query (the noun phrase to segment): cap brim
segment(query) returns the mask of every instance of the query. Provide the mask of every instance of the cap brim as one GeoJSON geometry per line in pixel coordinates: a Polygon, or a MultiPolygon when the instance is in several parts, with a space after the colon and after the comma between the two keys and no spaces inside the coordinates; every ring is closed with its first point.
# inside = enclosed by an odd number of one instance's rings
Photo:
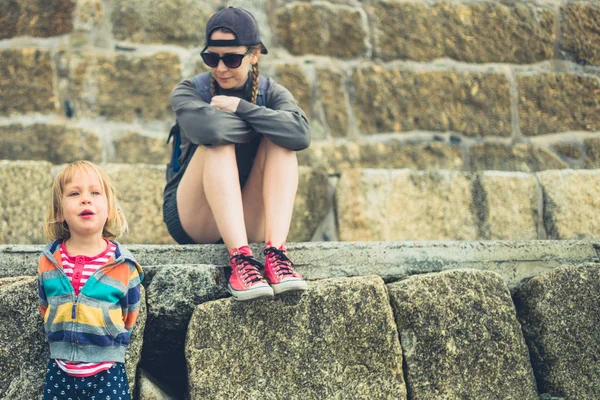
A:
{"type": "Polygon", "coordinates": [[[266,47],[262,42],[262,40],[260,43],[262,47],[261,54],[268,54],[268,51],[266,47]]]}

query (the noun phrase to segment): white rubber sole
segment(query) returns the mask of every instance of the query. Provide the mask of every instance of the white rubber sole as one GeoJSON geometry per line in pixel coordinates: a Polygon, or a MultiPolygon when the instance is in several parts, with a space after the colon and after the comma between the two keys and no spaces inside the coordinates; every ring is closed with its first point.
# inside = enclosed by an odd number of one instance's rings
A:
{"type": "Polygon", "coordinates": [[[306,281],[297,279],[292,280],[286,280],[278,284],[271,284],[274,294],[276,295],[287,292],[294,291],[306,291],[308,288],[306,281]]]}
{"type": "Polygon", "coordinates": [[[236,301],[248,301],[263,298],[274,298],[274,290],[269,286],[261,286],[252,288],[247,290],[239,291],[234,290],[228,283],[228,290],[236,301]]]}

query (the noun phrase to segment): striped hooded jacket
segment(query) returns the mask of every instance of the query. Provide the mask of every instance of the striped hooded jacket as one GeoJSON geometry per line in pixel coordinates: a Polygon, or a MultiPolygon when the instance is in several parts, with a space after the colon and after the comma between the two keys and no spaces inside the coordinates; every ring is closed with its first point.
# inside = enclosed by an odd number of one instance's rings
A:
{"type": "Polygon", "coordinates": [[[140,285],[143,275],[141,267],[129,252],[116,242],[115,256],[89,278],[77,296],[69,280],[62,267],[60,253],[60,240],[49,243],[44,249],[40,258],[38,272],[38,291],[41,311],[44,321],[46,340],[50,346],[51,358],[71,361],[92,362],[124,362],[126,348],[129,343],[131,333],[139,311],[140,301],[140,285]]]}

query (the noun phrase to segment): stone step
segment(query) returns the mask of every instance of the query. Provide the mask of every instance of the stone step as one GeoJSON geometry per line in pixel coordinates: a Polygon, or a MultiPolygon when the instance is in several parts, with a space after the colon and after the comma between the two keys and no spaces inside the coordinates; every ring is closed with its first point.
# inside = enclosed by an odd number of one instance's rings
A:
{"type": "MultiPolygon", "coordinates": [[[[406,242],[324,242],[290,243],[288,247],[290,256],[299,270],[307,279],[314,280],[327,278],[378,275],[386,281],[394,281],[412,275],[458,268],[471,268],[495,271],[503,277],[509,286],[513,287],[522,280],[553,269],[565,263],[580,263],[600,261],[600,240],[564,241],[531,241],[479,241],[475,242],[441,241],[406,242]]],[[[185,265],[204,264],[223,267],[228,265],[227,253],[223,245],[127,245],[142,266],[152,273],[166,265],[179,264],[185,265]]],[[[0,245],[0,277],[36,274],[37,260],[44,246],[22,245],[0,245]]],[[[261,246],[252,244],[254,254],[261,254],[261,246]]]]}
{"type": "MultiPolygon", "coordinates": [[[[301,167],[300,180],[288,242],[301,242],[315,240],[373,241],[440,240],[520,240],[551,239],[568,240],[600,237],[600,224],[597,217],[597,199],[600,195],[600,170],[553,170],[534,173],[487,171],[476,173],[447,170],[430,171],[374,169],[353,169],[343,172],[339,178],[330,177],[316,168],[301,167]]],[[[60,167],[44,162],[0,161],[0,243],[40,244],[45,242],[42,227],[53,175],[60,167]]],[[[164,165],[128,164],[108,164],[103,166],[115,180],[122,206],[129,222],[130,233],[121,239],[123,243],[173,244],[162,218],[162,197],[165,169],[164,165]],[[143,196],[136,188],[144,187],[143,196]]]]}

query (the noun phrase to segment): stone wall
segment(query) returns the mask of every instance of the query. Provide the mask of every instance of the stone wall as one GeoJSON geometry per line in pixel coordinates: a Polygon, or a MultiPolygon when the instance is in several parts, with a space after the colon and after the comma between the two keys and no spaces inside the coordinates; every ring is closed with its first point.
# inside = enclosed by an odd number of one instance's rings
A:
{"type": "Polygon", "coordinates": [[[600,8],[595,2],[558,0],[544,2],[446,1],[343,0],[294,2],[283,0],[217,0],[206,3],[181,0],[66,0],[25,2],[16,0],[4,6],[6,17],[0,29],[1,75],[0,125],[1,159],[38,159],[61,163],[84,157],[104,162],[163,163],[169,149],[161,143],[173,118],[168,99],[170,90],[181,80],[205,69],[197,53],[203,46],[205,22],[214,11],[227,4],[246,7],[257,15],[270,54],[261,59],[261,70],[288,86],[312,121],[314,138],[326,146],[335,146],[331,140],[381,142],[392,138],[411,145],[433,142],[446,145],[440,159],[425,156],[418,168],[436,168],[455,147],[461,155],[451,163],[453,168],[464,170],[494,169],[525,172],[562,168],[593,168],[599,166],[600,97],[600,46],[594,24],[600,16],[600,8]],[[58,143],[58,151],[48,152],[48,143],[58,143]]]}
{"type": "MultiPolygon", "coordinates": [[[[442,272],[417,273],[386,283],[380,276],[368,274],[368,262],[379,263],[390,257],[375,244],[367,244],[361,252],[375,251],[376,257],[360,257],[360,252],[348,243],[335,250],[337,254],[354,253],[350,258],[366,272],[366,276],[334,278],[324,276],[309,281],[309,291],[241,304],[225,296],[222,266],[185,263],[185,249],[160,246],[145,250],[157,260],[167,252],[172,265],[148,265],[150,257],[138,248],[135,252],[143,262],[146,275],[144,303],[146,309],[134,331],[135,340],[126,362],[132,386],[136,385],[140,399],[224,398],[279,399],[397,398],[402,399],[473,398],[539,399],[553,396],[563,399],[593,399],[600,396],[596,354],[600,346],[598,331],[598,279],[600,272],[597,254],[583,257],[583,246],[594,253],[598,243],[570,243],[571,248],[579,246],[579,253],[566,251],[567,242],[524,242],[508,248],[504,242],[494,245],[505,248],[499,273],[489,270],[489,261],[499,253],[483,250],[469,269],[466,264],[442,272]],[[537,257],[547,260],[548,270],[507,286],[506,277],[511,275],[514,266],[537,257]],[[563,260],[583,260],[590,257],[596,262],[568,262],[552,267],[559,246],[563,260]],[[137,377],[134,371],[141,356],[137,377]]],[[[28,276],[0,278],[0,344],[8,350],[0,354],[1,397],[20,398],[20,393],[40,393],[48,352],[39,328],[43,319],[36,310],[35,277],[28,276]],[[17,324],[21,333],[16,341],[11,333],[17,324]]],[[[218,246],[192,246],[201,260],[213,257],[218,246]]],[[[326,244],[305,251],[305,257],[322,263],[326,244]]],[[[436,259],[436,249],[414,246],[426,259],[436,259]]],[[[462,243],[447,248],[444,257],[466,251],[462,243]]],[[[337,273],[331,259],[328,274],[337,273]]],[[[387,244],[388,252],[395,253],[394,244],[387,244]]]]}
{"type": "MultiPolygon", "coordinates": [[[[377,240],[424,239],[493,239],[598,237],[598,222],[586,211],[572,216],[554,203],[570,200],[569,194],[549,194],[544,190],[542,171],[591,169],[600,168],[600,44],[595,23],[600,17],[600,7],[594,1],[467,1],[343,0],[293,2],[286,0],[243,0],[199,2],[184,0],[56,0],[51,2],[14,0],[3,6],[3,22],[0,33],[0,160],[42,160],[57,165],[83,158],[105,164],[152,164],[145,176],[157,175],[151,189],[156,190],[165,182],[158,171],[171,153],[165,140],[174,116],[169,105],[169,93],[178,82],[206,69],[198,54],[204,44],[204,24],[215,10],[228,4],[249,8],[257,17],[269,54],[260,59],[261,71],[289,88],[311,120],[314,138],[310,148],[298,154],[300,164],[330,176],[330,188],[313,194],[309,204],[302,199],[304,226],[291,234],[294,240],[372,239],[377,240]],[[437,195],[465,197],[447,201],[447,206],[462,209],[463,220],[399,232],[394,228],[378,227],[379,233],[348,233],[347,221],[336,221],[335,206],[344,203],[343,193],[334,202],[335,185],[344,185],[354,168],[368,168],[458,171],[466,191],[437,195]],[[485,175],[490,170],[528,173],[504,179],[485,175]],[[482,200],[491,210],[463,210],[482,200]],[[503,221],[501,208],[513,205],[509,221],[503,221]],[[510,195],[506,193],[515,184],[518,190],[510,195]],[[329,207],[327,213],[311,207],[329,207]],[[495,191],[499,196],[480,197],[495,191]]],[[[146,217],[141,232],[152,232],[145,236],[132,233],[131,242],[164,243],[169,241],[158,216],[146,217]]],[[[38,243],[42,238],[36,233],[21,234],[2,229],[0,242],[38,243]]],[[[117,174],[136,176],[135,167],[120,167],[117,174]]],[[[405,217],[393,217],[389,224],[406,225],[405,217]]],[[[19,203],[15,198],[1,198],[4,203],[19,203]]],[[[364,222],[349,221],[357,228],[364,222]]]]}

